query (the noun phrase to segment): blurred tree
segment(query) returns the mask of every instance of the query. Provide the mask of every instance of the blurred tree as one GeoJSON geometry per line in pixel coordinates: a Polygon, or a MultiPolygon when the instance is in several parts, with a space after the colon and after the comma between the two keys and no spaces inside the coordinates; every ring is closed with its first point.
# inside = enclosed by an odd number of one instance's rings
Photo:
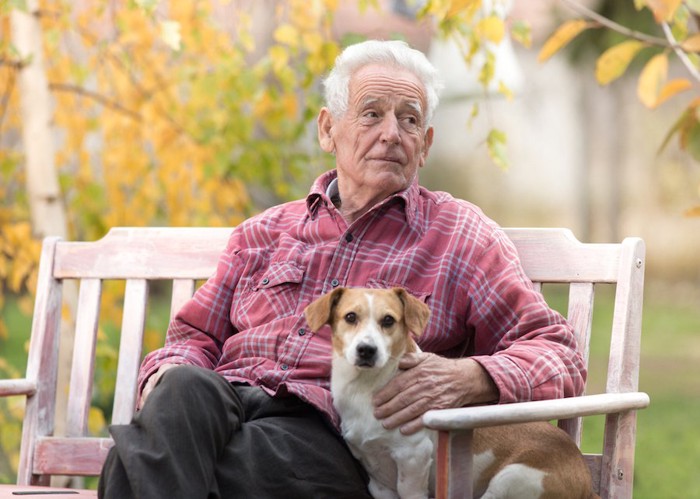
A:
{"type": "MultiPolygon", "coordinates": [[[[0,13],[0,313],[7,306],[6,297],[14,296],[25,315],[31,313],[41,237],[50,234],[76,239],[99,239],[110,226],[126,225],[235,225],[256,209],[247,187],[267,192],[272,201],[300,195],[297,179],[310,169],[323,169],[323,162],[302,140],[319,104],[319,95],[313,88],[317,76],[327,70],[339,49],[329,34],[334,2],[293,0],[272,6],[271,40],[258,49],[250,2],[168,2],[141,0],[126,2],[19,1],[2,2],[0,13]]],[[[103,306],[118,324],[116,304],[120,289],[107,288],[103,306]]],[[[3,407],[0,420],[4,427],[16,412],[3,407]]],[[[108,362],[113,353],[104,345],[99,348],[102,362],[108,362]]],[[[3,433],[1,445],[16,449],[16,442],[3,433]]],[[[12,376],[12,365],[2,362],[0,370],[12,376]]],[[[0,317],[0,340],[9,333],[0,317]]],[[[15,451],[6,462],[15,465],[15,451]]],[[[97,411],[94,420],[105,421],[97,411]]],[[[70,322],[70,309],[63,315],[70,322]]]]}
{"type": "MultiPolygon", "coordinates": [[[[25,314],[31,315],[41,238],[49,233],[72,239],[98,239],[112,226],[179,225],[231,226],[268,205],[306,194],[309,179],[331,165],[311,143],[309,131],[321,103],[318,81],[334,61],[341,44],[333,30],[333,15],[339,7],[339,0],[237,0],[185,1],[134,0],[115,2],[108,0],[7,0],[0,3],[0,342],[8,336],[3,312],[11,295],[25,314]]],[[[521,24],[505,25],[502,0],[428,0],[416,4],[357,0],[358,9],[382,11],[401,3],[400,15],[414,15],[436,28],[437,36],[452,37],[462,48],[466,64],[476,64],[485,90],[492,84],[495,58],[491,50],[509,31],[521,42],[528,43],[528,29],[521,24]]],[[[119,324],[119,287],[105,288],[102,312],[119,324]]],[[[497,130],[485,141],[494,160],[505,165],[505,137],[497,130]]],[[[17,413],[13,406],[1,405],[0,424],[8,428],[17,413]]],[[[113,363],[114,353],[104,341],[98,348],[99,363],[113,363]]],[[[91,415],[94,431],[103,431],[105,415],[98,409],[91,415]]],[[[13,367],[0,357],[0,373],[14,376],[13,367]]],[[[15,449],[16,441],[2,435],[0,447],[15,449]]],[[[16,460],[15,450],[10,450],[0,464],[16,460]]],[[[109,386],[98,381],[96,401],[109,386]]],[[[163,331],[147,331],[147,342],[160,335],[163,331]]],[[[70,323],[72,311],[64,310],[65,320],[70,323]]],[[[497,91],[508,95],[508,89],[498,84],[497,91]]],[[[407,26],[405,18],[394,26],[407,26]]]]}
{"type": "MultiPolygon", "coordinates": [[[[610,36],[596,38],[600,51],[597,56],[595,66],[595,76],[600,85],[609,85],[631,69],[635,60],[642,60],[634,70],[638,71],[637,95],[640,102],[649,109],[654,109],[673,98],[687,96],[687,104],[681,115],[669,131],[659,149],[663,149],[674,137],[679,141],[680,148],[688,153],[696,160],[700,161],[700,100],[697,96],[697,90],[700,85],[700,0],[630,0],[626,2],[604,2],[601,13],[596,12],[574,0],[560,0],[571,9],[578,17],[563,22],[541,49],[539,59],[544,62],[582,34],[594,29],[604,29],[610,36]],[[670,77],[670,66],[673,60],[684,70],[684,75],[676,78],[670,77]]],[[[687,215],[700,216],[700,205],[687,210],[687,215]]]]}

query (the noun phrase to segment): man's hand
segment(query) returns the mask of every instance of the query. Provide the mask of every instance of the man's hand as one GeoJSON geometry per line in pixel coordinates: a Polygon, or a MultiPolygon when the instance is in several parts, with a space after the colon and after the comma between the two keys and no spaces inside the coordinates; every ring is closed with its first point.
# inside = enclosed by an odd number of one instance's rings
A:
{"type": "Polygon", "coordinates": [[[154,374],[149,377],[142,391],[141,397],[138,406],[139,408],[143,407],[146,400],[164,373],[170,369],[179,365],[180,364],[163,364],[154,374]]]}
{"type": "Polygon", "coordinates": [[[398,367],[403,370],[373,397],[374,415],[381,421],[385,428],[390,429],[399,427],[403,434],[413,434],[422,428],[422,416],[427,410],[462,407],[468,405],[498,401],[498,389],[488,373],[475,361],[468,358],[450,359],[429,353],[413,353],[404,355],[398,367]]]}

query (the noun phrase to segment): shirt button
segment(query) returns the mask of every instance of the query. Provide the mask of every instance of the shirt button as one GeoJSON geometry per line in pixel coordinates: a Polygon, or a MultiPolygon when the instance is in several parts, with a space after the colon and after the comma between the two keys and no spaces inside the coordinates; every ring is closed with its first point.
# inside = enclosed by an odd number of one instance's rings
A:
{"type": "Polygon", "coordinates": [[[353,235],[349,233],[345,235],[345,238],[346,242],[351,243],[353,239],[353,235]]]}
{"type": "Polygon", "coordinates": [[[289,366],[287,364],[283,364],[280,366],[281,370],[285,371],[289,369],[289,366]]]}
{"type": "Polygon", "coordinates": [[[265,278],[261,281],[262,285],[266,285],[270,283],[269,278],[265,278]]]}
{"type": "Polygon", "coordinates": [[[338,279],[333,279],[331,282],[332,287],[336,287],[339,286],[340,283],[339,283],[338,279]]]}
{"type": "Polygon", "coordinates": [[[305,329],[304,328],[300,328],[298,331],[298,335],[300,336],[304,336],[306,333],[305,329]]]}

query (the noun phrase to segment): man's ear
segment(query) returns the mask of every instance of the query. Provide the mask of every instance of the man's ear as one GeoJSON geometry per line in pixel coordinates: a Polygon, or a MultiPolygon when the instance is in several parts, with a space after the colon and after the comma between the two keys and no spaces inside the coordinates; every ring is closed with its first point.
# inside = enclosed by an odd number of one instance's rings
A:
{"type": "Polygon", "coordinates": [[[428,153],[433,142],[434,130],[432,126],[427,129],[425,135],[423,148],[421,152],[420,161],[419,165],[420,167],[424,166],[427,159],[428,153]]]}
{"type": "Polygon", "coordinates": [[[317,130],[319,143],[322,150],[328,153],[333,153],[335,150],[335,143],[332,135],[333,125],[333,118],[327,107],[323,107],[320,111],[317,120],[317,130]]]}

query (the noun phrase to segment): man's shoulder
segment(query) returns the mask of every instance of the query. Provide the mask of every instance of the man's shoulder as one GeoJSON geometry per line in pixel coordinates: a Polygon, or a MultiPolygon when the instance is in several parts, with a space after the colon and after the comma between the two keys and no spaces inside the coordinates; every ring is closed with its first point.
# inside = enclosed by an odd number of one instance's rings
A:
{"type": "Polygon", "coordinates": [[[307,205],[305,199],[301,199],[283,203],[269,207],[254,215],[245,220],[241,225],[247,226],[260,224],[267,225],[281,223],[292,219],[296,220],[301,216],[305,216],[307,212],[307,205]]]}
{"type": "Polygon", "coordinates": [[[486,222],[489,226],[496,223],[486,216],[480,207],[466,200],[455,197],[448,192],[440,191],[432,191],[421,187],[420,192],[424,212],[434,214],[430,217],[437,215],[442,216],[446,215],[456,220],[463,222],[466,220],[470,220],[486,222]]]}

